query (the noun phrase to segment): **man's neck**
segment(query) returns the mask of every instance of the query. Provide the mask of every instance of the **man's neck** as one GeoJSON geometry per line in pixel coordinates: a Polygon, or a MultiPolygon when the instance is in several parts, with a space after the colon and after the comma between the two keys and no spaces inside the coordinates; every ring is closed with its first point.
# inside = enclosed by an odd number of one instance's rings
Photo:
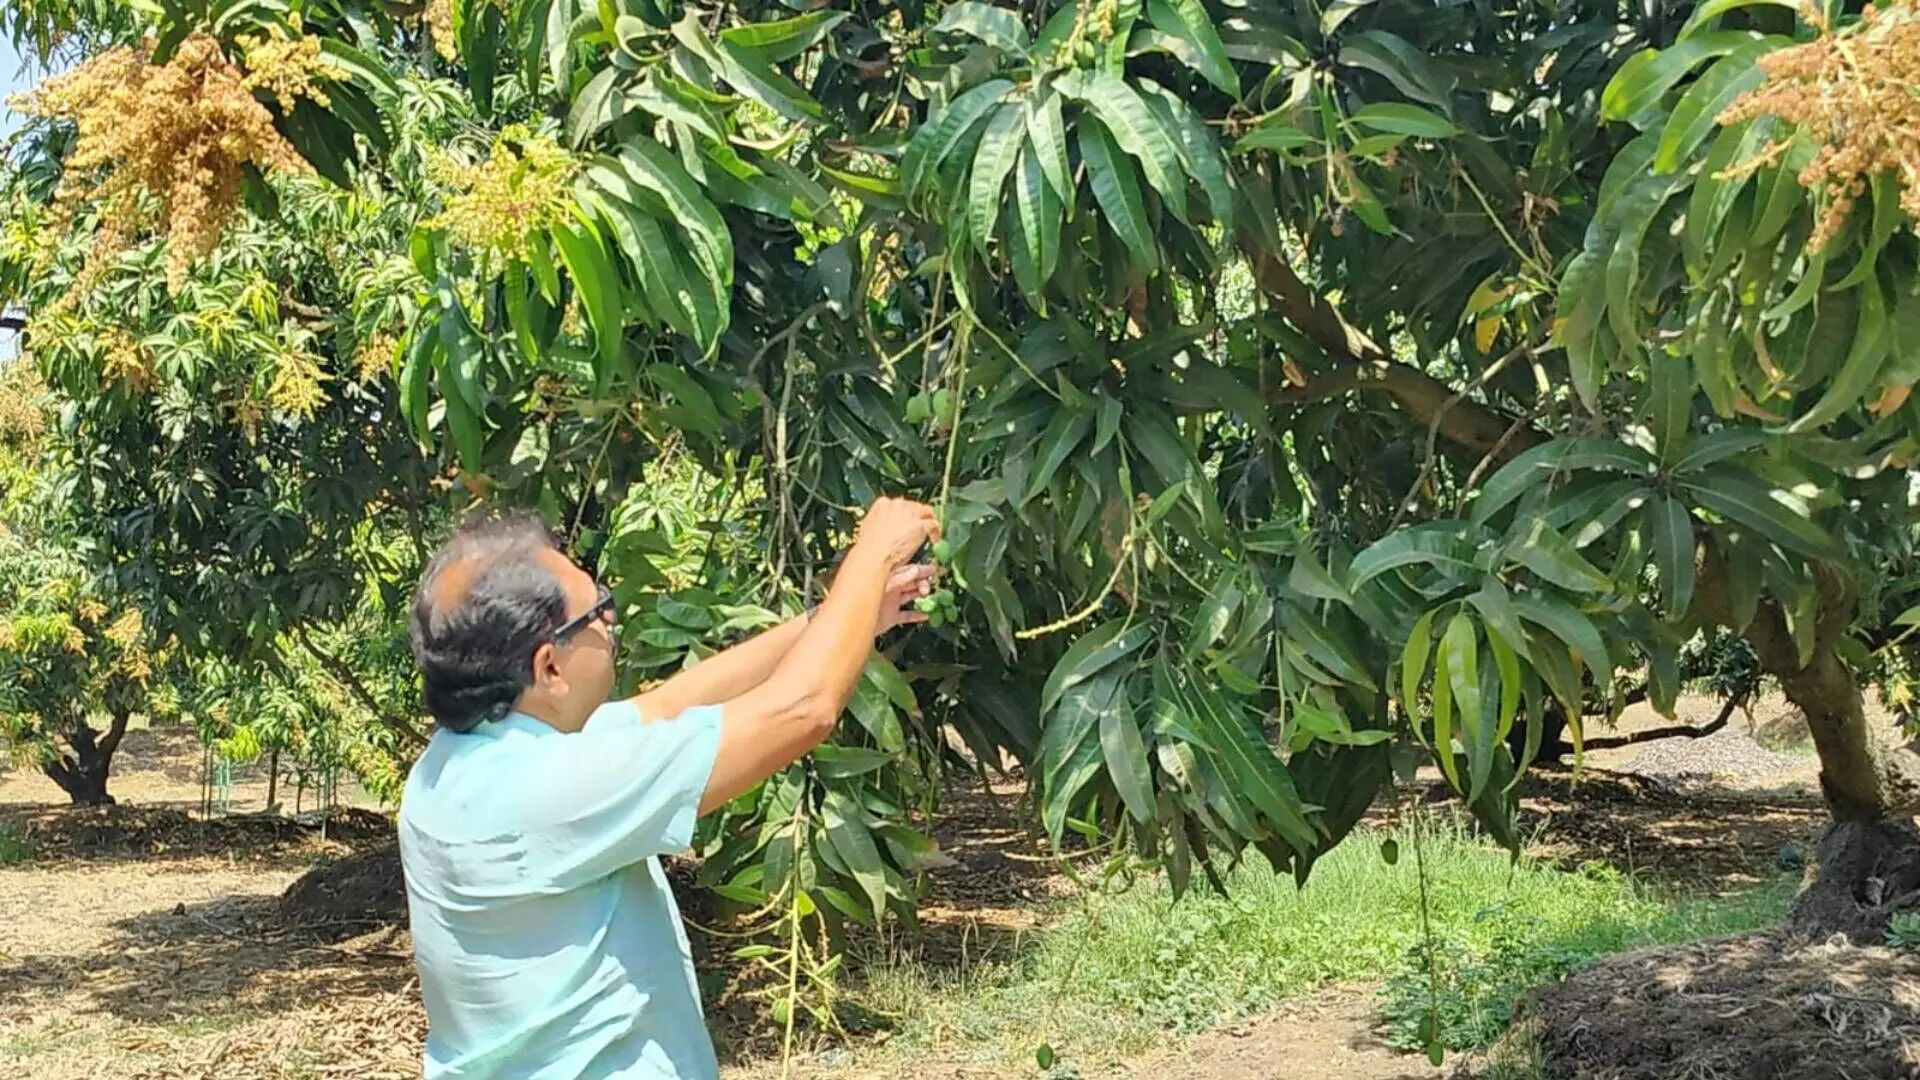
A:
{"type": "Polygon", "coordinates": [[[516,711],[541,722],[563,733],[574,733],[583,729],[591,713],[576,717],[558,703],[543,695],[523,694],[515,704],[516,711]]]}

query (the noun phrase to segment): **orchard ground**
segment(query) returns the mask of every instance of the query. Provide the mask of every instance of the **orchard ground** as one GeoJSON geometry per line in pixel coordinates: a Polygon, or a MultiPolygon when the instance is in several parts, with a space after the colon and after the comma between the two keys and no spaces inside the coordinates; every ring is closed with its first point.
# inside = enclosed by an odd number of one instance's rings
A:
{"type": "MultiPolygon", "coordinates": [[[[1323,863],[1302,893],[1254,857],[1233,874],[1229,893],[1171,905],[1157,881],[1109,890],[1062,872],[1033,845],[1015,785],[956,791],[936,830],[954,866],[935,870],[919,936],[890,931],[860,940],[836,990],[843,1033],[800,1032],[793,1075],[941,1080],[1002,1076],[1393,1080],[1457,1075],[1562,1075],[1581,1048],[1558,1044],[1547,993],[1492,1056],[1470,1052],[1436,1068],[1409,1047],[1430,1004],[1454,1047],[1485,1046],[1507,1025],[1507,1005],[1523,991],[1608,955],[1666,943],[1677,947],[1601,962],[1620,969],[1610,990],[1574,980],[1555,990],[1579,1009],[1607,1011],[1646,989],[1726,982],[1727,949],[1684,943],[1773,925],[1791,897],[1800,857],[1821,823],[1813,756],[1795,741],[1796,716],[1771,700],[1707,739],[1666,739],[1592,754],[1576,797],[1563,771],[1528,780],[1529,858],[1517,866],[1455,825],[1447,813],[1378,813],[1369,828],[1323,863]],[[1416,855],[1427,864],[1435,963],[1423,962],[1416,855]],[[1390,836],[1400,851],[1390,867],[1380,848],[1390,836]]],[[[0,1074],[11,1078],[414,1077],[424,1021],[392,889],[388,825],[365,796],[350,791],[324,837],[312,821],[263,816],[266,783],[259,767],[236,769],[229,816],[199,821],[202,751],[186,731],[138,730],[126,739],[111,787],[123,805],[108,811],[68,811],[43,777],[15,771],[0,779],[0,1074]],[[281,894],[311,866],[358,855],[332,896],[304,896],[294,919],[281,894]]],[[[1858,1039],[1878,1039],[1893,1056],[1919,1048],[1920,968],[1888,949],[1815,956],[1830,981],[1767,991],[1853,1041],[1834,1040],[1834,1067],[1859,1069],[1858,1039]],[[1847,978],[1871,981],[1874,992],[1844,993],[1847,978]]],[[[755,995],[767,982],[727,955],[737,943],[696,936],[729,1080],[768,1080],[779,1075],[780,1037],[755,995]]],[[[1729,982],[1703,1002],[1737,1042],[1742,1014],[1776,1032],[1793,1026],[1729,982]]],[[[1702,723],[1718,710],[1712,701],[1684,699],[1681,717],[1702,723]]],[[[1616,734],[1666,724],[1637,706],[1616,734]]]]}

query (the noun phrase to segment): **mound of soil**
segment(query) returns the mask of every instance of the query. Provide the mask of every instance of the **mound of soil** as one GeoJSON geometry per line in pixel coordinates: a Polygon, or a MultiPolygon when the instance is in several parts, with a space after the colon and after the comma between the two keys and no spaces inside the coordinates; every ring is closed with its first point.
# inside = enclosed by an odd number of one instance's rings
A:
{"type": "Polygon", "coordinates": [[[401,862],[396,846],[388,846],[349,855],[320,865],[295,880],[280,897],[280,913],[286,924],[310,931],[355,934],[376,928],[405,925],[408,912],[401,862]]]}
{"type": "MultiPolygon", "coordinates": [[[[309,853],[322,837],[323,825],[319,817],[288,818],[276,815],[239,815],[201,820],[177,809],[119,805],[114,806],[37,809],[11,819],[32,845],[37,859],[92,859],[180,857],[214,854],[244,858],[309,853]]],[[[324,824],[327,843],[353,847],[392,839],[393,827],[383,815],[362,809],[338,808],[324,824]]]]}
{"type": "Polygon", "coordinates": [[[1907,1080],[1920,1075],[1920,957],[1883,948],[1859,948],[1839,942],[1811,944],[1774,930],[1616,956],[1533,993],[1521,1006],[1518,1022],[1538,1037],[1547,1080],[1670,1080],[1693,1077],[1721,1080],[1907,1080]]]}

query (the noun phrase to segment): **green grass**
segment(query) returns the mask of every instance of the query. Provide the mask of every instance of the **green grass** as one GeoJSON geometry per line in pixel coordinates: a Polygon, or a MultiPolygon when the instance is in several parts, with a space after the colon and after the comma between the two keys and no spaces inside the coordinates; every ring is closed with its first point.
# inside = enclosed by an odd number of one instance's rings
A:
{"type": "Polygon", "coordinates": [[[30,840],[15,826],[8,824],[0,824],[0,866],[15,865],[30,860],[34,854],[34,848],[30,840]]]}
{"type": "MultiPolygon", "coordinates": [[[[1404,827],[1391,833],[1360,832],[1321,862],[1304,890],[1271,871],[1257,855],[1229,877],[1229,897],[1197,893],[1176,904],[1162,883],[1146,880],[1130,891],[1074,902],[1051,926],[1028,935],[1011,961],[935,970],[909,963],[873,962],[853,996],[862,1006],[898,1019],[894,1048],[969,1045],[983,1058],[1031,1062],[1035,1047],[1049,1045],[1065,1060],[1096,1061],[1137,1053],[1167,1036],[1195,1032],[1329,983],[1387,981],[1383,1007],[1393,1025],[1415,1025],[1428,1006],[1412,833],[1404,827]],[[1379,852],[1388,834],[1399,843],[1399,859],[1390,867],[1379,852]]],[[[1747,894],[1713,900],[1664,897],[1602,866],[1568,873],[1529,859],[1513,864],[1504,852],[1469,837],[1462,826],[1429,826],[1424,839],[1433,937],[1447,966],[1475,966],[1450,1007],[1465,1044],[1483,1045],[1507,1020],[1492,999],[1606,953],[1754,928],[1779,920],[1792,891],[1788,881],[1747,894]]]]}

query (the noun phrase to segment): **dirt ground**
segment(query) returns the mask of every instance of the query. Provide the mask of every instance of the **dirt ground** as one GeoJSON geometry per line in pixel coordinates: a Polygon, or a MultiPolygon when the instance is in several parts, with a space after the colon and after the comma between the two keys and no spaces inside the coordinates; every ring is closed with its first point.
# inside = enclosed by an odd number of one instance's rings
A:
{"type": "MultiPolygon", "coordinates": [[[[349,811],[327,828],[262,816],[266,783],[259,769],[235,771],[231,817],[205,822],[194,819],[202,780],[199,748],[185,732],[141,731],[129,735],[111,786],[123,805],[111,811],[69,811],[42,776],[0,773],[0,822],[33,838],[36,858],[0,871],[0,1076],[22,1080],[352,1077],[415,1077],[424,1025],[403,930],[384,925],[292,925],[280,897],[302,872],[322,860],[343,860],[389,843],[390,827],[377,813],[349,811]]],[[[1682,783],[1666,774],[1615,773],[1669,740],[1591,756],[1577,795],[1567,773],[1545,773],[1523,803],[1538,852],[1573,862],[1600,858],[1637,874],[1698,888],[1733,888],[1767,875],[1787,848],[1805,844],[1820,821],[1811,757],[1779,756],[1775,770],[1682,783]]],[[[1423,1080],[1443,1074],[1420,1060],[1391,1052],[1377,1039],[1367,988],[1339,988],[1109,1070],[1114,1080],[1180,1075],[1198,1080],[1423,1080]]],[[[958,797],[938,830],[954,865],[936,872],[917,952],[996,948],[1038,924],[1038,907],[1072,888],[1035,857],[1004,795],[958,797]]],[[[867,1074],[827,1057],[797,1070],[801,1076],[947,1080],[995,1075],[967,1063],[934,1061],[867,1074]]],[[[764,1040],[738,1040],[729,1056],[749,1063],[765,1054],[764,1040]]],[[[778,1073],[745,1063],[728,1069],[730,1079],[762,1080],[778,1073]]],[[[1621,731],[1667,722],[1630,711],[1621,731]]],[[[1706,703],[1690,703],[1686,712],[1712,715],[1706,703]]],[[[342,801],[367,806],[358,792],[342,801]]]]}

